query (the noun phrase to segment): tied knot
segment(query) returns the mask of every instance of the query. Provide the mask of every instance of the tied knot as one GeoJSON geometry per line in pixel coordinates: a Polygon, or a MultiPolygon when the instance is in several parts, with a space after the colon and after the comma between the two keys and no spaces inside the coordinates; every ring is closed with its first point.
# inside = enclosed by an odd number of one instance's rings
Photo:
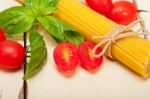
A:
{"type": "Polygon", "coordinates": [[[114,59],[111,53],[111,51],[112,45],[116,43],[117,41],[117,40],[133,36],[138,35],[150,35],[149,33],[140,33],[141,29],[141,28],[134,31],[131,31],[131,28],[136,25],[141,21],[137,20],[128,25],[127,26],[123,25],[119,25],[112,29],[111,32],[107,33],[109,34],[105,36],[94,36],[93,39],[99,39],[102,41],[100,42],[94,47],[92,51],[94,56],[94,57],[98,58],[104,55],[105,54],[112,59],[114,59]],[[100,47],[101,47],[104,46],[102,51],[100,53],[96,54],[96,50],[100,47]]]}
{"type": "Polygon", "coordinates": [[[109,39],[106,41],[111,41],[111,43],[116,43],[116,41],[118,37],[118,33],[116,34],[110,34],[110,37],[109,35],[107,39],[109,39]]]}

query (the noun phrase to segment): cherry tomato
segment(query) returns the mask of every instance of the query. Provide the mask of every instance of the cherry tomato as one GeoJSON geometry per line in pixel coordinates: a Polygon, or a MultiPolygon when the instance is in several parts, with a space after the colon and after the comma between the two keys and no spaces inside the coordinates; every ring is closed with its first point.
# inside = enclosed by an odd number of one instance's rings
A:
{"type": "Polygon", "coordinates": [[[54,53],[53,54],[54,60],[58,67],[58,69],[59,69],[64,72],[68,72],[72,71],[77,67],[78,61],[79,60],[76,46],[74,44],[67,42],[60,44],[54,49],[54,53]]]}
{"type": "MultiPolygon", "coordinates": [[[[103,60],[103,56],[99,57],[100,58],[95,58],[92,52],[92,50],[96,44],[90,41],[86,41],[82,43],[81,43],[79,47],[78,52],[81,64],[85,69],[90,70],[95,70],[96,69],[102,64],[103,60]]],[[[98,48],[100,49],[97,49],[96,53],[102,52],[100,51],[103,49],[98,48]]]]}
{"type": "Polygon", "coordinates": [[[20,44],[14,41],[10,41],[6,40],[7,41],[2,41],[0,44],[0,68],[7,69],[9,70],[10,68],[10,70],[17,69],[21,68],[21,66],[24,62],[24,47],[20,44]]]}
{"type": "Polygon", "coordinates": [[[86,1],[89,6],[89,7],[98,12],[102,14],[106,14],[108,11],[112,6],[112,0],[86,0],[86,1]]]}
{"type": "Polygon", "coordinates": [[[127,25],[132,22],[136,20],[137,16],[138,12],[137,14],[137,10],[136,6],[132,3],[128,1],[118,1],[114,3],[112,9],[109,10],[107,14],[107,17],[116,22],[120,24],[127,25]]]}
{"type": "Polygon", "coordinates": [[[4,32],[2,28],[0,28],[0,42],[5,40],[5,36],[4,32]]]}

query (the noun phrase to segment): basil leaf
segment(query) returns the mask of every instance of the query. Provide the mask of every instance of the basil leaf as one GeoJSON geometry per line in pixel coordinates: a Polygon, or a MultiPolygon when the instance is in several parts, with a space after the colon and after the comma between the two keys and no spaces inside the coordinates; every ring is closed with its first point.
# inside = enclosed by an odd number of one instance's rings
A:
{"type": "Polygon", "coordinates": [[[84,39],[81,35],[80,33],[73,31],[67,31],[65,32],[67,40],[68,41],[74,43],[78,46],[80,43],[84,41],[84,39]]]}
{"type": "Polygon", "coordinates": [[[49,7],[49,0],[25,0],[24,5],[26,6],[24,7],[35,9],[40,9],[44,8],[49,7]]]}
{"type": "Polygon", "coordinates": [[[73,28],[70,26],[64,23],[62,23],[63,25],[65,36],[66,40],[70,42],[75,43],[77,45],[78,45],[82,42],[84,41],[84,37],[78,32],[73,28]]]}
{"type": "Polygon", "coordinates": [[[3,27],[6,32],[8,35],[9,36],[14,35],[28,31],[32,26],[34,22],[35,18],[33,16],[32,10],[31,12],[30,9],[20,6],[16,6],[18,7],[12,7],[1,12],[0,13],[0,27],[3,27]]]}
{"type": "Polygon", "coordinates": [[[44,16],[42,17],[38,17],[37,19],[41,24],[48,32],[49,33],[53,36],[61,40],[62,42],[65,38],[63,31],[63,26],[60,21],[51,16],[44,16]]]}
{"type": "Polygon", "coordinates": [[[52,6],[56,6],[56,4],[57,4],[59,0],[49,0],[49,5],[52,6]]]}
{"type": "Polygon", "coordinates": [[[25,7],[30,8],[37,18],[37,16],[45,15],[48,15],[56,12],[57,10],[58,9],[54,6],[50,6],[49,4],[49,0],[25,0],[25,4],[24,2],[25,7]]]}
{"type": "Polygon", "coordinates": [[[29,79],[31,77],[37,73],[42,69],[43,65],[45,62],[47,58],[47,51],[45,43],[42,36],[37,32],[30,32],[29,41],[30,41],[31,51],[31,56],[28,66],[27,64],[27,69],[23,78],[25,80],[29,79]]]}
{"type": "Polygon", "coordinates": [[[48,8],[43,8],[43,12],[42,15],[49,15],[56,12],[57,10],[57,8],[55,7],[46,7],[48,8]]]}
{"type": "Polygon", "coordinates": [[[82,35],[70,26],[67,25],[63,23],[57,19],[51,16],[41,16],[43,17],[38,17],[37,19],[41,24],[48,32],[58,43],[66,41],[72,42],[76,44],[77,45],[79,45],[84,39],[82,35]]]}

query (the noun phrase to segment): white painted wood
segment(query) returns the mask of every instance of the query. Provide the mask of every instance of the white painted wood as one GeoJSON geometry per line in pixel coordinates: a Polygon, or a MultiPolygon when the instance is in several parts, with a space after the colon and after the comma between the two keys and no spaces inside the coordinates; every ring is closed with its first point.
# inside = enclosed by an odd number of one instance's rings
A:
{"type": "MultiPolygon", "coordinates": [[[[149,6],[150,2],[149,0],[137,0],[138,2],[138,6],[139,10],[144,10],[149,11],[149,12],[142,12],[140,13],[142,18],[143,18],[144,21],[146,25],[146,27],[148,30],[149,32],[150,30],[150,5],[149,6]]],[[[150,41],[150,37],[149,35],[149,39],[150,41]]]]}
{"type": "MultiPolygon", "coordinates": [[[[18,99],[18,94],[23,83],[22,79],[23,73],[23,71],[21,70],[12,72],[8,71],[5,71],[0,69],[0,99],[18,99]]],[[[17,5],[19,4],[13,0],[0,0],[0,11],[1,11],[12,6],[17,5]]]]}
{"type": "MultiPolygon", "coordinates": [[[[145,80],[140,77],[136,75],[121,64],[106,59],[102,67],[99,71],[94,74],[92,74],[86,71],[79,66],[77,69],[75,74],[71,77],[67,77],[63,76],[60,72],[58,72],[54,63],[52,55],[53,54],[53,50],[56,45],[56,44],[50,37],[46,35],[45,38],[48,49],[48,60],[43,69],[39,74],[32,79],[28,81],[29,87],[29,99],[150,99],[150,93],[149,95],[150,89],[150,79],[146,80],[145,80]]],[[[149,1],[147,0],[141,0],[140,4],[141,3],[149,3],[149,1]]],[[[150,23],[147,22],[145,23],[150,24],[150,23]]]]}
{"type": "Polygon", "coordinates": [[[23,74],[21,70],[16,72],[17,71],[12,72],[4,71],[0,70],[0,99],[18,99],[18,94],[23,83],[22,78],[22,74],[23,74]]]}
{"type": "MultiPolygon", "coordinates": [[[[150,99],[150,79],[145,80],[135,74],[129,70],[124,66],[116,62],[111,61],[106,59],[101,69],[94,74],[92,74],[86,71],[79,66],[78,67],[75,73],[71,77],[67,77],[63,75],[57,70],[53,60],[52,53],[53,55],[53,50],[57,44],[53,41],[51,37],[44,32],[46,31],[41,31],[44,35],[44,39],[45,39],[48,50],[48,59],[41,72],[39,73],[34,77],[28,81],[28,85],[29,89],[28,93],[28,99],[114,99],[150,99]]],[[[20,78],[22,77],[22,71],[20,71],[12,73],[8,73],[0,70],[0,90],[3,89],[3,94],[2,99],[17,99],[17,95],[20,89],[22,82],[20,78]]],[[[16,4],[13,0],[0,0],[0,10],[16,4]]],[[[146,0],[137,0],[139,4],[139,7],[148,10],[150,9],[150,6],[148,5],[150,1],[146,0]]],[[[146,21],[146,26],[149,27],[149,31],[150,29],[150,21],[149,17],[150,15],[147,13],[143,13],[142,16],[144,16],[144,20],[146,21]]]]}

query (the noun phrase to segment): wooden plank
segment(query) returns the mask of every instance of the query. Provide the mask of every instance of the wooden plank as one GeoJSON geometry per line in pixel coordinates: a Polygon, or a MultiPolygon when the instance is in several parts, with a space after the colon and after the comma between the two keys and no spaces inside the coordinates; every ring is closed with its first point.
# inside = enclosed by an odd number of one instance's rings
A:
{"type": "MultiPolygon", "coordinates": [[[[149,95],[150,87],[150,80],[144,80],[139,77],[135,75],[129,70],[128,70],[123,66],[115,62],[113,62],[109,60],[105,60],[105,61],[102,67],[97,73],[93,74],[90,73],[86,71],[79,66],[77,69],[76,73],[71,77],[67,77],[63,75],[57,70],[53,60],[53,50],[57,44],[56,43],[45,31],[41,31],[41,33],[43,33],[46,43],[48,50],[48,59],[41,72],[34,77],[28,81],[28,99],[113,99],[111,98],[118,99],[150,99],[150,93],[149,95]]],[[[15,72],[11,73],[3,71],[0,70],[0,99],[16,99],[18,98],[18,94],[23,83],[21,79],[23,72],[22,70],[15,72]]],[[[0,6],[0,10],[1,10],[8,7],[14,5],[18,5],[12,0],[0,0],[1,1],[0,6]]],[[[149,5],[148,7],[149,2],[148,0],[142,1],[144,0],[138,0],[139,7],[146,9],[150,9],[149,5]]],[[[146,26],[149,30],[150,23],[149,20],[149,14],[143,13],[142,12],[142,17],[146,22],[146,26]]]]}
{"type": "MultiPolygon", "coordinates": [[[[29,89],[29,93],[28,95],[29,99],[81,99],[131,99],[150,99],[150,93],[149,95],[150,87],[150,80],[144,80],[138,76],[133,74],[134,73],[127,69],[121,64],[107,60],[106,59],[101,69],[94,74],[92,74],[86,71],[79,66],[77,69],[76,73],[71,77],[66,77],[64,76],[58,71],[57,70],[53,60],[53,50],[57,44],[53,41],[51,37],[47,35],[43,30],[44,36],[48,50],[48,58],[47,62],[40,73],[28,81],[29,89]]],[[[146,1],[141,0],[142,3],[148,3],[149,1],[144,0],[146,1]]]]}
{"type": "MultiPolygon", "coordinates": [[[[18,94],[20,90],[21,86],[22,88],[23,82],[22,78],[23,74],[23,70],[15,71],[14,72],[6,71],[0,69],[0,99],[18,99],[18,94]]],[[[4,10],[5,9],[15,5],[19,5],[18,3],[12,0],[0,0],[0,11],[4,10]]],[[[23,45],[23,42],[19,42],[22,43],[23,45]]]]}
{"type": "Polygon", "coordinates": [[[15,72],[17,71],[13,72],[9,72],[0,70],[0,95],[1,93],[0,97],[1,97],[0,99],[18,99],[18,94],[23,83],[22,79],[21,79],[22,77],[22,73],[23,75],[22,70],[15,72]]]}
{"type": "MultiPolygon", "coordinates": [[[[140,13],[139,14],[139,18],[145,22],[143,23],[141,23],[142,29],[143,27],[143,32],[149,32],[150,30],[150,17],[149,19],[150,13],[148,12],[142,12],[140,13]]],[[[150,1],[143,1],[145,2],[144,4],[142,0],[138,0],[138,2],[134,0],[136,2],[137,2],[138,9],[141,10],[150,11],[150,6],[149,5],[150,1]]],[[[145,37],[145,38],[150,40],[150,36],[149,36],[145,37]]]]}

